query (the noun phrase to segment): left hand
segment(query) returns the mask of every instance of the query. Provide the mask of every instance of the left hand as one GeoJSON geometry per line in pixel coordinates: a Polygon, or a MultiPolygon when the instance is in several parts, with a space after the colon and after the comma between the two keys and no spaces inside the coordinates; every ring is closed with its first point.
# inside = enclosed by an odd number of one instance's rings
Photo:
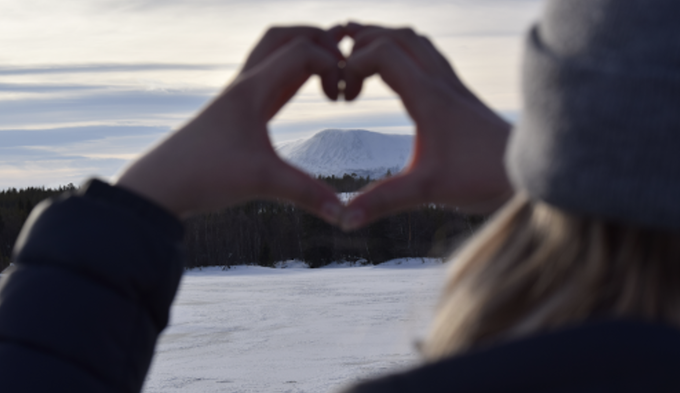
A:
{"type": "Polygon", "coordinates": [[[194,119],[139,159],[123,172],[116,184],[145,196],[181,217],[197,212],[219,209],[253,198],[283,198],[296,203],[333,224],[337,224],[342,210],[342,205],[331,188],[281,160],[274,151],[267,133],[267,123],[313,74],[320,75],[325,94],[332,100],[337,100],[340,75],[339,62],[343,57],[336,44],[342,37],[342,28],[335,28],[328,31],[311,27],[271,28],[254,49],[236,79],[194,119]]]}
{"type": "Polygon", "coordinates": [[[340,226],[345,230],[353,230],[379,218],[423,203],[438,203],[456,206],[473,213],[489,213],[504,203],[513,193],[504,168],[503,157],[510,126],[468,89],[458,77],[449,63],[426,37],[419,35],[410,29],[394,29],[377,26],[367,26],[351,23],[346,31],[355,41],[352,53],[347,60],[344,74],[346,81],[345,98],[352,101],[359,93],[364,79],[376,73],[400,96],[406,110],[416,125],[414,152],[411,161],[401,173],[370,185],[348,205],[343,214],[340,226]]]}

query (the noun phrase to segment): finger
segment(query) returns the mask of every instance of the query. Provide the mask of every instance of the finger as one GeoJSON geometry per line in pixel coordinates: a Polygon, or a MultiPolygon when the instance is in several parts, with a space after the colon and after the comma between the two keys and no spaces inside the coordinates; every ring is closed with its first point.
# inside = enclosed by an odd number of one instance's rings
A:
{"type": "Polygon", "coordinates": [[[408,112],[417,121],[416,115],[418,102],[417,97],[422,97],[423,91],[423,73],[410,57],[399,47],[389,39],[379,39],[367,47],[353,54],[349,57],[344,71],[346,83],[345,92],[345,100],[351,100],[357,97],[360,92],[363,80],[377,72],[385,82],[389,86],[400,96],[408,112]]]}
{"type": "Polygon", "coordinates": [[[348,36],[354,38],[356,34],[363,30],[363,29],[368,26],[353,21],[349,21],[345,27],[345,30],[348,36]]]}
{"type": "Polygon", "coordinates": [[[295,39],[301,37],[305,37],[325,49],[335,57],[337,61],[345,59],[337,46],[337,42],[332,34],[324,30],[315,27],[301,26],[293,27],[273,27],[268,30],[260,41],[251,52],[242,71],[247,71],[254,67],[280,48],[295,39]]]}
{"type": "MultiPolygon", "coordinates": [[[[346,29],[344,25],[335,25],[327,31],[336,43],[336,46],[347,34],[346,29]]],[[[344,57],[338,63],[339,72],[338,79],[339,77],[337,86],[338,90],[338,96],[344,96],[345,83],[344,68],[346,64],[344,57]]]]}
{"type": "Polygon", "coordinates": [[[344,210],[340,222],[341,229],[345,231],[352,231],[380,218],[428,201],[428,189],[423,177],[413,173],[403,173],[374,184],[350,202],[344,210]]]}
{"type": "Polygon", "coordinates": [[[320,75],[325,94],[332,100],[336,100],[338,95],[338,83],[340,75],[336,59],[326,51],[305,37],[298,37],[277,51],[259,66],[251,70],[241,82],[245,90],[255,97],[254,108],[259,108],[266,119],[271,119],[278,111],[297,91],[312,74],[320,75]]]}
{"type": "Polygon", "coordinates": [[[445,72],[454,75],[458,79],[456,73],[451,64],[442,54],[435,46],[429,38],[425,36],[420,36],[420,38],[422,45],[428,47],[429,51],[433,54],[434,58],[440,63],[440,67],[446,70],[445,72]]]}
{"type": "Polygon", "coordinates": [[[351,22],[346,27],[346,33],[356,41],[352,51],[358,51],[369,45],[376,40],[382,38],[389,38],[393,40],[403,48],[417,63],[424,71],[432,75],[441,77],[443,82],[449,85],[463,95],[475,100],[478,100],[475,94],[470,91],[458,76],[450,63],[426,36],[422,36],[412,37],[415,33],[409,29],[392,29],[379,26],[369,25],[363,25],[351,22]]]}
{"type": "Polygon", "coordinates": [[[327,185],[313,178],[287,163],[277,158],[277,162],[271,164],[269,173],[262,181],[263,186],[262,195],[268,197],[285,199],[290,201],[310,212],[320,217],[332,225],[338,225],[344,207],[337,197],[335,191],[327,185]]]}
{"type": "Polygon", "coordinates": [[[345,26],[341,25],[336,25],[327,30],[328,33],[331,37],[336,43],[336,44],[340,42],[347,34],[345,26]]]}
{"type": "Polygon", "coordinates": [[[405,28],[393,29],[374,26],[364,26],[360,31],[354,35],[354,44],[353,51],[361,50],[378,39],[384,38],[388,38],[396,43],[413,58],[420,67],[429,74],[444,77],[450,77],[455,75],[450,65],[429,40],[425,37],[417,34],[410,28],[405,28]]]}
{"type": "MultiPolygon", "coordinates": [[[[351,37],[355,40],[355,49],[358,49],[370,43],[367,40],[366,44],[361,43],[357,47],[356,41],[362,33],[368,33],[375,30],[384,32],[390,30],[395,30],[380,26],[370,25],[364,25],[354,22],[350,22],[344,27],[345,34],[351,37]]],[[[426,46],[431,53],[435,55],[435,56],[441,64],[453,72],[453,69],[448,61],[427,37],[420,35],[419,38],[423,46],[426,46]]],[[[367,35],[366,39],[368,39],[367,35]]]]}

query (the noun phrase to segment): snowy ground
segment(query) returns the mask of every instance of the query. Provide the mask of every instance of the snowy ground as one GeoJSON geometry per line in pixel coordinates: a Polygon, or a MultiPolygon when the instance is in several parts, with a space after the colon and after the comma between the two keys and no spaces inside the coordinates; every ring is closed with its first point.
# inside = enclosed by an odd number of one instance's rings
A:
{"type": "Polygon", "coordinates": [[[349,383],[414,364],[419,359],[413,344],[425,331],[443,280],[444,267],[438,260],[403,259],[376,266],[352,267],[337,265],[319,269],[307,269],[294,264],[286,268],[274,269],[249,266],[239,266],[226,271],[216,268],[190,271],[184,276],[178,296],[172,309],[171,324],[161,337],[151,371],[146,382],[144,392],[292,392],[332,392],[349,383]]]}

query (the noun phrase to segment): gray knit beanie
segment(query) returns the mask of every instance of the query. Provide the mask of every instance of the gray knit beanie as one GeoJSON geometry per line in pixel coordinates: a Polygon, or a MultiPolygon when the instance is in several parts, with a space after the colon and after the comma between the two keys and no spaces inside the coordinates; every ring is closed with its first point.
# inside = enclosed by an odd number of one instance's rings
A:
{"type": "Polygon", "coordinates": [[[642,226],[680,230],[680,0],[554,0],[548,2],[542,20],[529,32],[523,70],[524,110],[520,121],[513,133],[505,159],[514,187],[528,193],[530,197],[568,211],[642,226]]]}

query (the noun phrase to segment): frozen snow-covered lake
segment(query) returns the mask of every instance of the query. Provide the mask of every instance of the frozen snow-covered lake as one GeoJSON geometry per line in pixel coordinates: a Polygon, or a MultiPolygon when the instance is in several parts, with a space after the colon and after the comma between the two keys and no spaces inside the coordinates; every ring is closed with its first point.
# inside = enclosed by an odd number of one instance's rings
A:
{"type": "Polygon", "coordinates": [[[185,274],[172,312],[170,325],[161,337],[144,392],[332,392],[349,383],[414,364],[419,360],[413,344],[426,330],[444,278],[445,265],[436,260],[403,259],[376,266],[353,267],[335,266],[318,269],[309,269],[292,266],[281,270],[242,265],[226,271],[216,268],[190,271],[185,274]]]}

